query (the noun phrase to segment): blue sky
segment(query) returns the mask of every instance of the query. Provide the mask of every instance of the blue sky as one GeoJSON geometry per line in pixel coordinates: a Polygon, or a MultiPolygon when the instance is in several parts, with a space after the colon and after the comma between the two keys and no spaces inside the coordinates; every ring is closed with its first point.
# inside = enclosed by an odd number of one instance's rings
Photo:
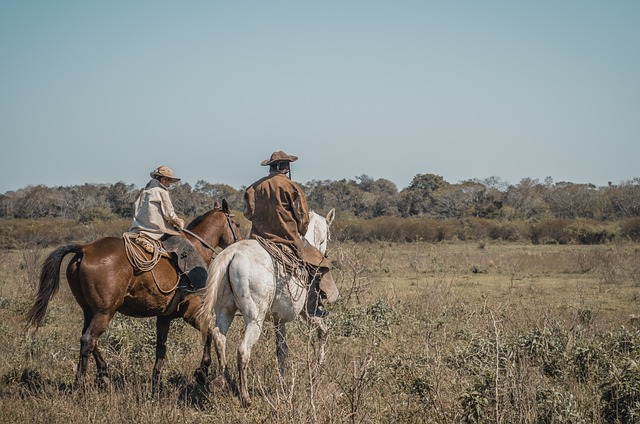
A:
{"type": "Polygon", "coordinates": [[[65,1],[24,1],[0,1],[0,193],[38,184],[50,186],[124,182],[143,186],[152,169],[164,163],[191,185],[200,180],[241,188],[267,172],[259,163],[277,149],[301,157],[292,168],[296,181],[353,179],[361,175],[390,179],[402,190],[416,174],[435,173],[452,182],[496,176],[513,185],[526,177],[602,185],[640,178],[640,1],[375,1],[65,1]]]}

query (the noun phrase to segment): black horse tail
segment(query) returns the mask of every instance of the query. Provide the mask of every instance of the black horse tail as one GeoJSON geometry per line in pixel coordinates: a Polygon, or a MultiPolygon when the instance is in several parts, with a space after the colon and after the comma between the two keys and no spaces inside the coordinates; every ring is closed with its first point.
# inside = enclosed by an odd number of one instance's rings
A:
{"type": "Polygon", "coordinates": [[[64,257],[70,253],[80,254],[83,250],[83,246],[79,245],[66,245],[58,248],[51,253],[44,261],[40,276],[39,287],[35,302],[26,315],[27,327],[34,327],[39,328],[43,323],[49,301],[59,289],[61,263],[64,257]]]}

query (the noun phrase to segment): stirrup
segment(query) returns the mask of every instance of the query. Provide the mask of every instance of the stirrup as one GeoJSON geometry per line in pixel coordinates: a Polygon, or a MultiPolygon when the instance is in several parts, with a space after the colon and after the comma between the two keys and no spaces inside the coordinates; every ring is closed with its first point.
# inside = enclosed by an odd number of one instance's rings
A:
{"type": "Polygon", "coordinates": [[[320,306],[316,307],[314,311],[310,311],[308,307],[306,313],[309,318],[315,318],[313,317],[323,318],[328,317],[329,313],[323,306],[319,305],[320,306]]]}

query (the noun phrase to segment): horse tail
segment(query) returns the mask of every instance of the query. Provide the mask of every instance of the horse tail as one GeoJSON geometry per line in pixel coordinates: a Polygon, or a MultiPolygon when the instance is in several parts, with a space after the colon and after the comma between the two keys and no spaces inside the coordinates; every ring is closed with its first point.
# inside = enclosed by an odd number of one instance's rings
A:
{"type": "Polygon", "coordinates": [[[228,281],[228,268],[234,256],[230,250],[225,249],[212,261],[209,269],[209,273],[206,285],[203,294],[202,303],[198,314],[206,325],[202,327],[203,331],[214,327],[213,315],[220,288],[225,279],[228,281]]]}
{"type": "Polygon", "coordinates": [[[42,325],[50,299],[55,295],[59,288],[61,263],[64,257],[70,253],[80,254],[83,250],[83,246],[79,245],[66,245],[58,248],[51,253],[45,260],[42,267],[39,283],[39,288],[34,305],[30,309],[26,315],[27,327],[35,326],[37,330],[42,325]]]}

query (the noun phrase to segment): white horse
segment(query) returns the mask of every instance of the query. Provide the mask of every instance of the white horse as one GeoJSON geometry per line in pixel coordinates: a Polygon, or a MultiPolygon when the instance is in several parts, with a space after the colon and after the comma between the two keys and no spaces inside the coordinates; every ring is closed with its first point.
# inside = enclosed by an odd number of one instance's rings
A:
{"type": "MultiPolygon", "coordinates": [[[[299,279],[294,275],[276,275],[272,256],[255,240],[241,240],[224,249],[211,263],[208,271],[209,275],[200,312],[205,315],[210,325],[213,320],[212,314],[215,310],[215,326],[213,332],[219,368],[217,382],[224,385],[229,377],[226,356],[226,334],[234,318],[236,311],[240,311],[244,319],[245,327],[243,339],[238,347],[237,358],[239,377],[239,392],[242,403],[247,406],[250,402],[247,374],[252,349],[259,338],[265,320],[270,320],[274,323],[276,336],[276,351],[280,374],[284,374],[284,363],[287,355],[286,332],[285,323],[293,321],[301,314],[306,316],[307,282],[299,279]]],[[[330,234],[329,229],[335,217],[335,209],[332,209],[325,218],[310,211],[310,222],[305,238],[325,255],[330,234]]],[[[312,325],[316,325],[319,339],[318,361],[320,365],[324,360],[324,348],[328,333],[328,327],[322,318],[314,317],[307,320],[312,325]]]]}

